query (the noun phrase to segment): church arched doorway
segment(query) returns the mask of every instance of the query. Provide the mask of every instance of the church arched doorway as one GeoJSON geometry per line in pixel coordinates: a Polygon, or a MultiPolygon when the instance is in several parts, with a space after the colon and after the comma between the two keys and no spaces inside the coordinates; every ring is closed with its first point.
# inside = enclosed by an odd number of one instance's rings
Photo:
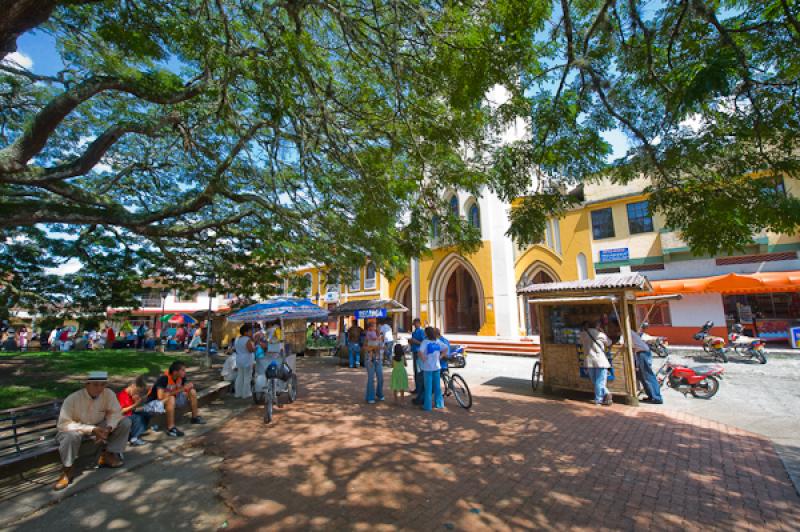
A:
{"type": "MultiPolygon", "coordinates": [[[[522,277],[517,285],[518,289],[523,288],[532,284],[539,284],[556,282],[558,280],[556,275],[546,270],[542,264],[534,264],[522,277]]],[[[527,298],[524,303],[524,319],[526,335],[540,335],[538,316],[535,305],[528,303],[527,298]]]]}
{"type": "Polygon", "coordinates": [[[463,266],[459,265],[451,274],[446,285],[444,301],[444,333],[476,334],[480,327],[480,301],[478,289],[471,275],[463,266]]]}

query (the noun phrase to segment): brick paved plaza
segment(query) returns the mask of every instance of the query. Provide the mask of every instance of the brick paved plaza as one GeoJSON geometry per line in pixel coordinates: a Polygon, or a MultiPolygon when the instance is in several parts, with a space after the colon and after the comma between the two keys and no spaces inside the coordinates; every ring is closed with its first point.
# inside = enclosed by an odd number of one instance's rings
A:
{"type": "Polygon", "coordinates": [[[548,529],[723,529],[796,530],[800,521],[800,500],[768,439],[720,424],[666,410],[661,413],[617,405],[607,409],[579,402],[538,397],[517,389],[490,386],[472,387],[476,402],[470,412],[460,409],[451,398],[447,410],[426,414],[409,406],[400,409],[388,402],[372,406],[363,403],[364,372],[334,367],[330,360],[301,360],[299,402],[278,410],[272,426],[262,425],[261,410],[252,409],[206,439],[207,450],[224,455],[222,493],[236,515],[229,526],[241,529],[473,530],[548,529]]]}

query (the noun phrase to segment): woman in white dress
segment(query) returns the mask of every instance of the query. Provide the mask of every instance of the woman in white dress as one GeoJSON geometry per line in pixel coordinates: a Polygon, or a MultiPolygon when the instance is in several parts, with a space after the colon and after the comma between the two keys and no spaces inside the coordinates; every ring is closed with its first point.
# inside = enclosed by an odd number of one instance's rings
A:
{"type": "Polygon", "coordinates": [[[252,337],[252,326],[249,324],[245,324],[240,327],[240,336],[236,338],[234,345],[234,349],[237,371],[235,385],[235,397],[240,398],[250,398],[252,393],[251,388],[251,383],[254,360],[254,354],[256,349],[252,337]]]}

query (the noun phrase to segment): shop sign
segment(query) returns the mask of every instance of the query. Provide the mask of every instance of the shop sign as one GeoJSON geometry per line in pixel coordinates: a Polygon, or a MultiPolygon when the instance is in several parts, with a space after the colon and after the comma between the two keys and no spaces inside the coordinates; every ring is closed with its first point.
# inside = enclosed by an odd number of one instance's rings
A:
{"type": "Polygon", "coordinates": [[[800,349],[800,327],[795,327],[790,330],[791,334],[790,343],[792,347],[796,349],[800,349]]]}
{"type": "Polygon", "coordinates": [[[327,292],[324,297],[324,301],[329,303],[333,303],[338,302],[339,298],[339,293],[337,292],[327,292]]]}
{"type": "Polygon", "coordinates": [[[767,341],[772,341],[789,339],[789,322],[786,320],[760,319],[757,322],[758,336],[767,341]]]}
{"type": "Polygon", "coordinates": [[[384,308],[379,309],[360,310],[355,312],[356,319],[386,318],[387,314],[387,310],[384,308]]]}
{"type": "Polygon", "coordinates": [[[625,261],[629,260],[629,248],[614,248],[613,249],[599,250],[600,263],[610,262],[625,261]]]}

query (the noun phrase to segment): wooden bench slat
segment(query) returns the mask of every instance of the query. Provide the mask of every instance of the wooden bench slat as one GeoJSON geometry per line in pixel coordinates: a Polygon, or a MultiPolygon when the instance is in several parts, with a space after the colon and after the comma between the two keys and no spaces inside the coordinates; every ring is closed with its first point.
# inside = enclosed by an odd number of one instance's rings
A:
{"type": "Polygon", "coordinates": [[[26,436],[33,436],[38,437],[50,434],[55,434],[56,430],[56,424],[50,424],[52,425],[40,427],[30,430],[17,431],[17,433],[0,437],[0,446],[2,446],[4,442],[11,441],[18,441],[22,439],[26,436]]]}
{"type": "Polygon", "coordinates": [[[15,428],[18,429],[24,427],[30,427],[41,423],[58,421],[58,416],[41,416],[37,417],[22,418],[22,421],[12,424],[0,427],[0,434],[13,431],[15,428]]]}
{"type": "Polygon", "coordinates": [[[56,451],[58,450],[58,445],[52,440],[51,444],[46,446],[37,446],[36,448],[20,453],[16,453],[12,456],[8,457],[0,457],[0,467],[16,463],[23,460],[27,460],[56,451]]]}

